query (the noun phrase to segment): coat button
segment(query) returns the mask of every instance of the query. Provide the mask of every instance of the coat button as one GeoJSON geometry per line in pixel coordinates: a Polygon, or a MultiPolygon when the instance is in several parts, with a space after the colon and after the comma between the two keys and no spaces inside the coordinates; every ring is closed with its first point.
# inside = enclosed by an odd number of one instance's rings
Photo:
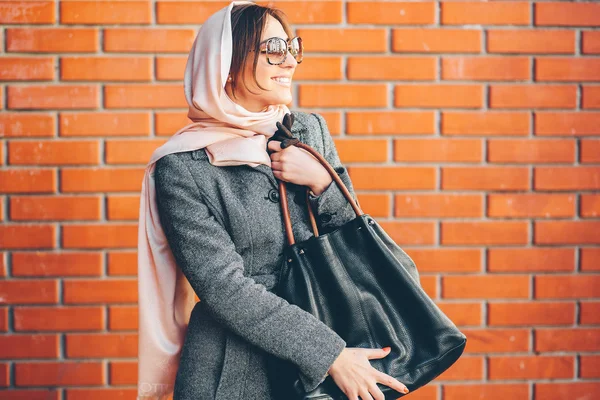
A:
{"type": "Polygon", "coordinates": [[[325,213],[323,214],[321,214],[320,217],[321,222],[326,223],[330,222],[332,218],[331,214],[325,213]]]}
{"type": "Polygon", "coordinates": [[[268,196],[269,200],[275,203],[278,203],[279,201],[279,194],[277,190],[273,189],[272,188],[269,192],[268,196]]]}

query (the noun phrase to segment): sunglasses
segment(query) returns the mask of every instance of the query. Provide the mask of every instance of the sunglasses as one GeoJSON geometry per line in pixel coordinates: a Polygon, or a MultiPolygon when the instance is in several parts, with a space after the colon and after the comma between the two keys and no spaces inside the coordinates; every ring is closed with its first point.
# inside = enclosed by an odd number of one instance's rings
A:
{"type": "Polygon", "coordinates": [[[301,37],[296,37],[287,40],[277,37],[273,37],[262,41],[259,45],[260,53],[266,53],[268,63],[271,65],[279,65],[285,62],[288,51],[293,56],[297,63],[301,63],[303,59],[303,46],[301,37]]]}

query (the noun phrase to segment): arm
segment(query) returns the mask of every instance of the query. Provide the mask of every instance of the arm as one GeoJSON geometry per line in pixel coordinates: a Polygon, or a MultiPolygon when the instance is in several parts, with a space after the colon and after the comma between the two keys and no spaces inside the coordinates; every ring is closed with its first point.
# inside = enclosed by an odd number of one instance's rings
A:
{"type": "Polygon", "coordinates": [[[155,180],[160,218],[170,246],[177,263],[200,299],[215,318],[236,334],[253,344],[278,357],[292,362],[299,368],[305,389],[309,392],[325,379],[328,370],[347,343],[330,328],[315,317],[271,292],[244,274],[243,258],[236,250],[230,235],[218,221],[208,198],[202,194],[186,165],[175,155],[168,155],[158,161],[155,170],[155,180]]]}
{"type": "MultiPolygon", "coordinates": [[[[332,230],[357,217],[350,204],[343,194],[336,183],[333,180],[330,185],[321,193],[317,197],[309,193],[309,199],[315,211],[319,225],[319,228],[323,228],[325,231],[332,230]]],[[[358,203],[347,169],[343,166],[340,160],[333,140],[324,119],[321,115],[312,113],[316,117],[321,128],[321,135],[323,139],[324,149],[323,156],[335,170],[351,194],[354,199],[358,203]]]]}

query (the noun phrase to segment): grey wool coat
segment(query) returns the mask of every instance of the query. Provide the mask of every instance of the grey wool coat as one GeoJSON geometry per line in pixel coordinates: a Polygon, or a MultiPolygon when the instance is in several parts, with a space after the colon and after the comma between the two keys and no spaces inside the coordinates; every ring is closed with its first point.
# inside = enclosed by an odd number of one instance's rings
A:
{"type": "MultiPolygon", "coordinates": [[[[192,310],[175,383],[174,400],[275,400],[268,379],[266,365],[268,357],[277,357],[290,361],[297,367],[306,390],[312,390],[325,379],[327,371],[346,345],[344,340],[318,319],[273,293],[286,242],[278,190],[278,183],[269,166],[212,166],[204,149],[171,154],[157,161],[154,173],[160,218],[175,259],[200,299],[192,310]]],[[[333,167],[356,199],[347,171],[340,162],[335,146],[322,115],[294,112],[295,120],[292,129],[293,135],[320,152],[333,167]]],[[[320,196],[310,197],[320,230],[323,234],[356,217],[353,210],[336,184],[332,183],[320,196]]],[[[295,238],[298,243],[312,236],[303,186],[287,183],[289,205],[295,238]]]]}

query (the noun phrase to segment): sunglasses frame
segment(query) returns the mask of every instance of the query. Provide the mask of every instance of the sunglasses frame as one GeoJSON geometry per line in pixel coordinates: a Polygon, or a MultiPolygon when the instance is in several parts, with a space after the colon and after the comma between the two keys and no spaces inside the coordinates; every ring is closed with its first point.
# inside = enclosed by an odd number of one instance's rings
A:
{"type": "Polygon", "coordinates": [[[278,63],[274,63],[269,59],[269,55],[267,54],[267,60],[270,65],[279,65],[284,63],[287,57],[288,53],[293,55],[292,56],[296,61],[299,65],[303,60],[303,46],[302,39],[300,36],[296,36],[287,40],[279,37],[272,37],[265,40],[259,43],[259,48],[261,53],[267,53],[267,48],[263,49],[263,44],[265,48],[269,41],[274,40],[278,40],[282,41],[286,43],[285,50],[286,48],[286,53],[282,61],[278,63]],[[299,39],[300,46],[302,57],[299,62],[296,58],[292,53],[290,49],[291,43],[295,39],[299,39]]]}

